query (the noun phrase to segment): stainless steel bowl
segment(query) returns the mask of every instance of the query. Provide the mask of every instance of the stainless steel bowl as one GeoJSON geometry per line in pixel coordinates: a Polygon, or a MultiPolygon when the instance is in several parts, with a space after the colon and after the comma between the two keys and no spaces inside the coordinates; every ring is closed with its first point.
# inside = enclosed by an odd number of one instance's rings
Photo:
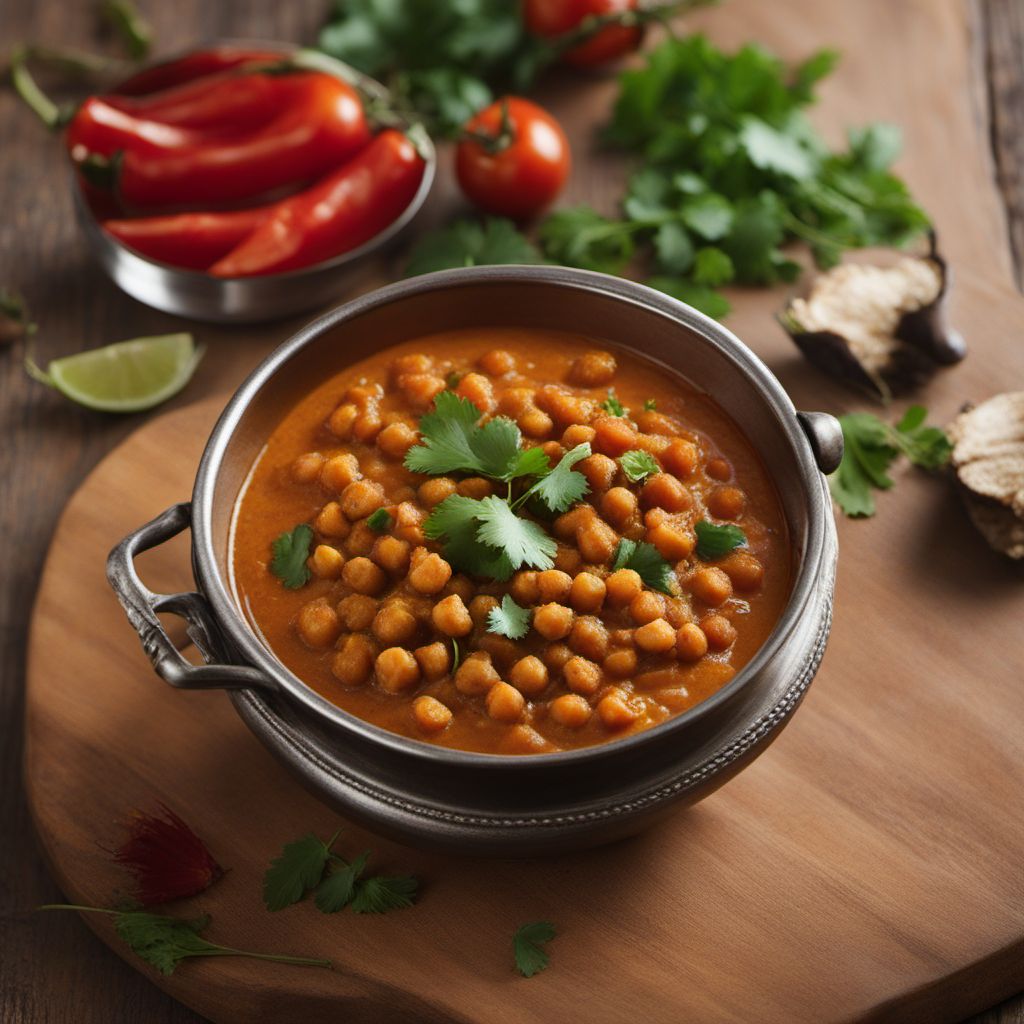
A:
{"type": "Polygon", "coordinates": [[[495,855],[548,853],[594,845],[636,832],[669,811],[706,796],[763,751],[793,713],[815,674],[829,633],[837,547],[830,497],[822,473],[835,469],[842,452],[842,433],[831,415],[798,413],[769,369],[729,331],[693,309],[644,286],[604,275],[562,268],[514,266],[444,271],[395,284],[350,302],[303,329],[261,364],[235,394],[212,432],[199,467],[191,503],[177,505],[124,540],[111,554],[107,574],[161,677],[181,688],[229,687],[237,711],[260,739],[324,800],[376,830],[414,844],[495,855]],[[776,628],[752,661],[715,695],[674,719],[618,741],[568,752],[523,756],[500,756],[445,749],[387,732],[334,706],[294,676],[254,634],[228,587],[232,508],[252,465],[279,419],[315,382],[388,345],[436,331],[477,326],[544,327],[587,334],[661,362],[716,397],[755,445],[778,486],[793,543],[794,579],[790,599],[776,628]],[[195,593],[159,596],[146,589],[134,570],[132,557],[191,526],[195,593]],[[171,645],[155,614],[160,610],[182,614],[207,665],[193,666],[171,645]]]}
{"type": "MultiPolygon", "coordinates": [[[[129,248],[103,230],[85,200],[76,176],[72,176],[72,196],[77,219],[97,259],[116,284],[135,299],[162,311],[204,321],[240,323],[253,323],[281,318],[320,307],[343,292],[362,288],[380,273],[378,258],[395,247],[401,235],[417,217],[431,189],[436,171],[436,150],[424,132],[416,138],[427,166],[419,188],[403,214],[376,236],[355,249],[313,266],[279,274],[227,279],[154,261],[129,248]]],[[[304,58],[308,64],[347,80],[369,99],[384,103],[389,95],[384,85],[340,61],[318,54],[304,58]]],[[[284,57],[300,52],[297,47],[248,40],[229,40],[231,45],[280,52],[284,57]]]]}

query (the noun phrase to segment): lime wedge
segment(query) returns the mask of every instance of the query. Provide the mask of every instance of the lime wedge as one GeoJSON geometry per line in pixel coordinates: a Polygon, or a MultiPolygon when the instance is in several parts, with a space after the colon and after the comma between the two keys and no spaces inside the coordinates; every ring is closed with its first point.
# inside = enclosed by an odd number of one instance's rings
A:
{"type": "Polygon", "coordinates": [[[91,409],[108,412],[129,413],[150,409],[172,397],[186,385],[203,355],[203,349],[195,346],[189,332],[129,340],[80,353],[50,362],[45,372],[28,359],[25,366],[32,377],[56,389],[75,402],[91,409]]]}

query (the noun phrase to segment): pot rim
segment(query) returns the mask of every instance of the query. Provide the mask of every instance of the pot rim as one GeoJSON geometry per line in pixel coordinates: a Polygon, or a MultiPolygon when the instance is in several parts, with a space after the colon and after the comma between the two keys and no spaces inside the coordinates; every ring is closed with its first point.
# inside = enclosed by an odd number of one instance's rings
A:
{"type": "Polygon", "coordinates": [[[283,696],[345,733],[398,754],[445,766],[465,766],[485,769],[571,765],[622,755],[660,741],[717,710],[753,680],[791,636],[810,602],[823,565],[827,539],[826,515],[831,515],[827,489],[789,395],[762,360],[729,330],[693,308],[665,294],[635,282],[592,271],[545,265],[500,265],[438,271],[387,285],[350,301],[317,318],[275,349],[241,384],[215,424],[200,461],[192,495],[193,566],[199,588],[208,599],[219,622],[244,658],[272,679],[283,696]],[[217,567],[212,530],[212,512],[218,470],[238,423],[255,397],[285,363],[328,330],[388,304],[430,292],[474,286],[514,285],[526,283],[590,292],[654,312],[703,336],[717,346],[758,392],[792,446],[809,509],[805,547],[786,607],[771,633],[753,657],[725,686],[688,710],[650,728],[616,740],[567,751],[521,755],[494,754],[441,747],[385,730],[338,707],[300,680],[260,640],[245,619],[217,567]],[[826,514],[812,514],[820,500],[826,514]]]}

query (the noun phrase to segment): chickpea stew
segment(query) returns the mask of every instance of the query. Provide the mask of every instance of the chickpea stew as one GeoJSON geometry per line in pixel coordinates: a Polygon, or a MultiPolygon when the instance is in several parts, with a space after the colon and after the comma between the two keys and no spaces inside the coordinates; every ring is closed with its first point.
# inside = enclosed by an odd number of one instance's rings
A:
{"type": "Polygon", "coordinates": [[[285,667],[334,704],[387,730],[442,746],[500,755],[552,752],[605,742],[637,732],[687,710],[720,689],[759,650],[780,617],[790,589],[791,557],[781,502],[753,447],[719,405],[670,371],[627,351],[561,332],[495,328],[434,334],[387,349],[326,379],[288,413],[272,434],[236,507],[232,559],[235,594],[254,628],[285,667]]]}

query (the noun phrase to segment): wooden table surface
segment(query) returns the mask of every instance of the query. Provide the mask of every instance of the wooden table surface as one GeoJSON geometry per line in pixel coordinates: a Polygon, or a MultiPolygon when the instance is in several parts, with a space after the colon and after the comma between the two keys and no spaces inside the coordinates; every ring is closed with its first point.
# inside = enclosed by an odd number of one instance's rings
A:
{"type": "MultiPolygon", "coordinates": [[[[93,938],[76,916],[31,914],[30,907],[61,898],[37,849],[20,782],[25,638],[35,585],[50,534],[65,500],[100,457],[142,421],[142,417],[102,417],[77,408],[32,382],[21,371],[19,349],[0,354],[0,536],[4,538],[5,569],[0,590],[0,848],[0,1019],[11,1024],[45,1021],[145,1021],[149,1024],[183,1024],[201,1019],[167,997],[93,938]]],[[[5,203],[0,222],[0,286],[14,287],[25,295],[41,323],[39,354],[46,359],[116,339],[179,329],[180,321],[144,307],[121,294],[87,258],[83,241],[72,222],[66,175],[55,144],[6,90],[0,92],[0,175],[5,203]]],[[[1020,0],[963,0],[976,81],[974,106],[981,136],[991,140],[992,161],[1006,213],[1005,249],[1021,282],[1024,265],[1024,2],[1020,0]]],[[[329,5],[323,0],[287,4],[268,0],[223,0],[215,4],[184,0],[165,6],[143,0],[143,8],[157,30],[160,50],[173,51],[201,40],[233,35],[311,41],[329,5]]],[[[298,326],[299,320],[258,328],[198,328],[197,335],[210,346],[201,371],[177,404],[230,389],[250,366],[298,326]]],[[[54,0],[8,0],[0,14],[0,39],[6,44],[23,39],[90,48],[110,44],[97,34],[92,3],[69,4],[54,0]]],[[[1024,1024],[1023,996],[976,1018],[974,1024],[1024,1024]]]]}

